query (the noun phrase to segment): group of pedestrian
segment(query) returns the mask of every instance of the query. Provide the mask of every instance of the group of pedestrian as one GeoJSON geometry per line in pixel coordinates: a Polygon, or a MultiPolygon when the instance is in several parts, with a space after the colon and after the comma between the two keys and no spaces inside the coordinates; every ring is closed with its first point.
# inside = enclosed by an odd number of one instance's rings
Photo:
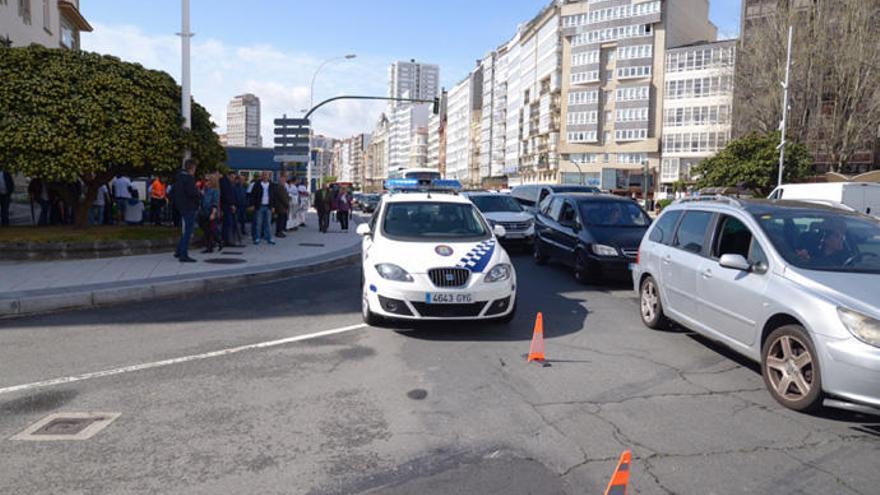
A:
{"type": "Polygon", "coordinates": [[[341,229],[346,232],[349,230],[349,223],[352,212],[352,205],[353,197],[350,188],[333,184],[325,184],[315,195],[314,205],[319,217],[319,229],[321,233],[328,233],[331,217],[335,214],[341,229]]]}

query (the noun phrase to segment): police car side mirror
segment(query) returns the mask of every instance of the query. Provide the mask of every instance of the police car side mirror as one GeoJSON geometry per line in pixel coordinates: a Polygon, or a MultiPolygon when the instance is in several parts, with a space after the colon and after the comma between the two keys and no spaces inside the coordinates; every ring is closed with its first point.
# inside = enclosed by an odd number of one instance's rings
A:
{"type": "Polygon", "coordinates": [[[366,223],[361,223],[363,224],[358,225],[356,229],[356,234],[360,236],[369,236],[372,234],[371,230],[370,225],[366,223]]]}
{"type": "Polygon", "coordinates": [[[506,228],[501,225],[497,225],[497,224],[493,227],[493,231],[496,237],[501,238],[505,237],[507,233],[506,228]]]}

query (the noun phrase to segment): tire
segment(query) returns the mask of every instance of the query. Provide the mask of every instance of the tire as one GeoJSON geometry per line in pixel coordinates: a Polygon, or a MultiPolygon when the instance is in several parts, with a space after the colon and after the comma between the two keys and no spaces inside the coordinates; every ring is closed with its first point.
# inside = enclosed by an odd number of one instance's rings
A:
{"type": "Polygon", "coordinates": [[[369,306],[369,302],[365,292],[363,292],[362,299],[362,315],[363,321],[366,325],[375,327],[380,326],[383,321],[382,318],[371,311],[369,306]]]}
{"type": "Polygon", "coordinates": [[[641,283],[639,292],[640,300],[640,314],[643,324],[650,329],[663,329],[668,327],[668,320],[664,314],[658,286],[653,277],[648,276],[641,283]]]}
{"type": "Polygon", "coordinates": [[[538,266],[546,265],[549,260],[549,256],[545,254],[541,246],[541,242],[537,237],[534,242],[533,253],[533,257],[535,262],[538,266]]]}
{"type": "Polygon", "coordinates": [[[818,409],[821,405],[823,398],[820,367],[816,350],[806,330],[800,325],[793,324],[780,327],[772,332],[766,339],[763,345],[761,362],[764,381],[771,395],[779,403],[789,409],[806,412],[818,409]],[[803,387],[808,388],[805,393],[803,387]]]}
{"type": "Polygon", "coordinates": [[[593,281],[593,275],[589,268],[589,262],[586,256],[582,250],[578,250],[575,252],[574,275],[575,279],[582,284],[587,284],[593,281]]]}

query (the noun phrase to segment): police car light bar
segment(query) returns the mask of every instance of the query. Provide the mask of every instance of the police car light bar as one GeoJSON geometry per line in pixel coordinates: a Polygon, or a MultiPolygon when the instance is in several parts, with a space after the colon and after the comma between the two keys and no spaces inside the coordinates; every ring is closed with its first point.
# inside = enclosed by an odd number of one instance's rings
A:
{"type": "Polygon", "coordinates": [[[391,192],[450,192],[457,193],[462,189],[462,185],[458,180],[448,179],[434,179],[429,184],[425,181],[421,181],[417,179],[389,179],[384,182],[385,189],[391,192]]]}

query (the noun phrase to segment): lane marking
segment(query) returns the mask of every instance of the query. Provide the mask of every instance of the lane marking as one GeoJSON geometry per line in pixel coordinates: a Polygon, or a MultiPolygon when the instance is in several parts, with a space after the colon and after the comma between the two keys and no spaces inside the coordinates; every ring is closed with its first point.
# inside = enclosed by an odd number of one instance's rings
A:
{"type": "Polygon", "coordinates": [[[318,332],[275,340],[240,346],[204,353],[140,364],[46,380],[8,387],[0,389],[0,395],[65,384],[141,371],[218,357],[226,356],[246,351],[274,347],[353,331],[366,328],[366,324],[357,324],[318,332]]]}

